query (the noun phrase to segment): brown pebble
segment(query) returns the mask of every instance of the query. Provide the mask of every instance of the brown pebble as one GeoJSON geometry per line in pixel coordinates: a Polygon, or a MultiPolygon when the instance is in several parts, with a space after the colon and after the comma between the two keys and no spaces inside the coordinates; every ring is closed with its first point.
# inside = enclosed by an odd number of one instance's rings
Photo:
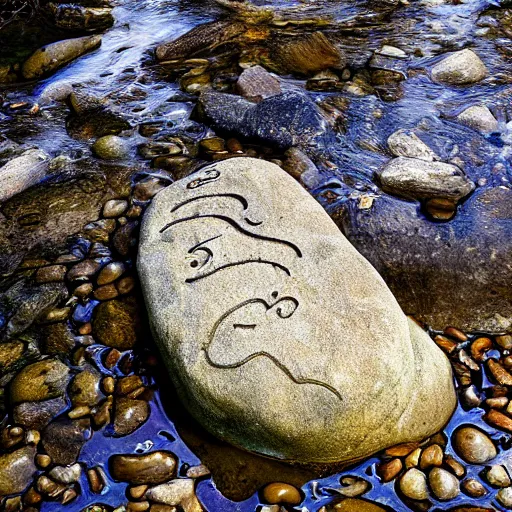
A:
{"type": "Polygon", "coordinates": [[[165,482],[173,478],[176,474],[177,462],[176,457],[171,452],[163,451],[157,451],[142,455],[115,455],[111,457],[109,463],[112,477],[116,480],[130,483],[137,486],[142,485],[153,485],[165,482]]]}
{"type": "Polygon", "coordinates": [[[144,385],[140,377],[136,375],[131,375],[133,376],[124,377],[118,380],[116,387],[116,395],[120,396],[124,396],[137,389],[144,385]]]}
{"type": "Polygon", "coordinates": [[[409,455],[413,451],[420,445],[417,443],[411,442],[409,443],[405,443],[389,448],[385,450],[385,455],[392,457],[401,457],[409,455]]]}
{"type": "Polygon", "coordinates": [[[512,386],[512,376],[497,360],[493,359],[489,359],[487,362],[487,366],[495,380],[501,385],[512,386]]]}
{"type": "Polygon", "coordinates": [[[91,411],[89,406],[79,406],[72,409],[68,412],[68,417],[72,419],[82,418],[89,415],[91,411]]]}
{"type": "Polygon", "coordinates": [[[503,359],[503,365],[508,369],[512,369],[512,356],[508,356],[503,359]]]}
{"type": "Polygon", "coordinates": [[[133,206],[126,212],[126,216],[129,218],[135,218],[139,217],[142,213],[142,207],[138,206],[133,206]]]}
{"type": "Polygon", "coordinates": [[[167,505],[153,503],[150,508],[150,512],[178,512],[178,510],[176,507],[167,505]]]}
{"type": "Polygon", "coordinates": [[[420,469],[426,469],[434,466],[438,467],[442,465],[443,461],[443,451],[441,447],[437,444],[433,444],[424,449],[421,455],[420,462],[420,469]]]}
{"type": "Polygon", "coordinates": [[[65,490],[62,496],[61,503],[62,504],[64,505],[69,503],[78,497],[77,493],[74,489],[70,488],[66,490],[65,490]]]}
{"type": "Polygon", "coordinates": [[[507,397],[498,397],[496,398],[490,398],[486,399],[485,403],[491,408],[498,409],[502,409],[508,406],[509,401],[507,397]]]}
{"type": "Polygon", "coordinates": [[[119,360],[121,356],[121,352],[113,347],[108,353],[106,357],[104,362],[105,366],[109,369],[113,368],[117,363],[119,360]]]}
{"type": "Polygon", "coordinates": [[[116,298],[118,295],[118,290],[114,284],[110,284],[108,285],[102,286],[96,289],[94,293],[95,299],[102,301],[110,300],[116,298]]]}
{"type": "Polygon", "coordinates": [[[378,465],[377,472],[383,482],[387,482],[391,481],[398,476],[401,471],[403,466],[401,459],[395,458],[388,462],[383,463],[378,465]]]}
{"type": "Polygon", "coordinates": [[[204,465],[202,464],[197,466],[193,466],[189,468],[188,469],[186,473],[187,478],[191,478],[195,479],[210,475],[210,470],[204,465]]]}
{"type": "Polygon", "coordinates": [[[227,140],[226,144],[227,150],[231,153],[243,153],[243,147],[241,143],[236,139],[235,138],[231,138],[227,140]]]}
{"type": "Polygon", "coordinates": [[[129,502],[127,505],[127,512],[143,512],[149,510],[150,506],[150,504],[147,500],[142,502],[129,502]]]}
{"type": "Polygon", "coordinates": [[[448,455],[445,458],[445,463],[452,471],[458,478],[462,478],[465,474],[466,470],[465,470],[464,466],[457,461],[456,461],[452,456],[448,455]]]}
{"type": "Polygon", "coordinates": [[[150,406],[145,400],[134,400],[120,397],[115,401],[114,430],[117,435],[126,435],[130,434],[140,427],[148,418],[150,414],[150,406]]]}
{"type": "Polygon", "coordinates": [[[454,327],[448,327],[444,330],[444,334],[458,340],[459,341],[463,342],[467,341],[468,338],[466,334],[460,330],[454,327]]]}
{"type": "Polygon", "coordinates": [[[52,462],[51,457],[45,454],[37,454],[35,460],[36,464],[41,468],[45,468],[49,466],[52,462]]]}
{"type": "Polygon", "coordinates": [[[462,482],[461,487],[463,492],[471,497],[478,498],[485,496],[487,492],[484,486],[477,480],[473,478],[468,478],[462,482]]]}
{"type": "Polygon", "coordinates": [[[116,286],[119,293],[119,294],[123,295],[129,293],[134,289],[135,285],[135,280],[132,276],[128,276],[123,278],[116,282],[116,286]]]}
{"type": "Polygon", "coordinates": [[[92,324],[88,322],[84,324],[79,327],[78,331],[80,335],[87,335],[91,334],[92,330],[92,324]]]}
{"type": "Polygon", "coordinates": [[[505,386],[500,385],[496,385],[491,387],[491,394],[492,398],[494,398],[507,397],[508,393],[508,388],[505,386]]]}
{"type": "Polygon", "coordinates": [[[67,269],[64,265],[51,265],[53,266],[44,267],[37,270],[36,277],[36,281],[41,284],[43,283],[60,282],[64,280],[66,275],[67,269]]]}
{"type": "Polygon", "coordinates": [[[512,419],[500,412],[495,409],[491,409],[488,413],[484,415],[485,421],[491,425],[506,431],[512,432],[512,419]]]}
{"type": "Polygon", "coordinates": [[[104,204],[103,211],[103,216],[107,218],[111,218],[118,217],[126,211],[128,207],[128,202],[125,200],[113,199],[108,201],[104,204]]]}
{"type": "Polygon", "coordinates": [[[68,272],[66,277],[70,281],[74,281],[78,279],[89,278],[95,275],[101,266],[99,262],[95,261],[96,260],[87,259],[73,266],[68,272]]]}
{"type": "Polygon", "coordinates": [[[97,285],[101,286],[112,283],[120,277],[125,271],[125,265],[121,262],[111,262],[101,269],[98,275],[97,280],[97,285]]]}
{"type": "Polygon", "coordinates": [[[450,354],[454,352],[458,345],[455,342],[448,338],[442,335],[437,335],[434,339],[435,342],[445,353],[450,354]]]}
{"type": "Polygon", "coordinates": [[[35,505],[41,502],[42,498],[41,494],[40,494],[32,487],[31,486],[25,494],[24,493],[23,499],[24,503],[28,505],[35,505]]]}
{"type": "Polygon", "coordinates": [[[106,394],[111,394],[114,392],[115,386],[115,381],[113,377],[107,376],[109,377],[105,377],[102,381],[102,385],[103,389],[106,394]]]}
{"type": "Polygon", "coordinates": [[[87,476],[89,483],[90,488],[93,493],[98,494],[102,491],[105,485],[99,473],[96,469],[97,468],[87,469],[87,476]]]}
{"type": "Polygon", "coordinates": [[[90,283],[84,283],[74,289],[74,295],[80,298],[84,298],[88,296],[92,293],[93,289],[93,285],[90,283]]]}
{"type": "Polygon", "coordinates": [[[417,448],[406,457],[405,462],[405,467],[408,469],[418,466],[422,450],[421,448],[417,448]]]}
{"type": "Polygon", "coordinates": [[[506,350],[511,350],[512,348],[512,335],[503,335],[501,336],[496,336],[496,341],[498,345],[502,348],[506,350]]]}
{"type": "Polygon", "coordinates": [[[112,398],[110,395],[96,410],[93,416],[93,423],[95,428],[98,429],[109,423],[110,423],[111,417],[112,402],[112,398]]]}
{"type": "Polygon", "coordinates": [[[131,497],[135,499],[139,499],[143,497],[147,489],[148,489],[148,485],[138,485],[140,486],[130,487],[129,489],[129,493],[131,497]]]}
{"type": "Polygon", "coordinates": [[[275,482],[264,487],[262,494],[263,499],[266,503],[273,504],[279,504],[296,506],[301,503],[302,497],[298,489],[295,487],[289,484],[279,482],[275,482]]]}
{"type": "Polygon", "coordinates": [[[60,308],[53,309],[47,313],[44,318],[44,322],[50,323],[57,322],[62,322],[68,319],[71,313],[71,307],[64,307],[60,308]]]}
{"type": "Polygon", "coordinates": [[[476,339],[471,346],[471,355],[476,361],[481,362],[484,358],[486,352],[492,349],[493,345],[491,338],[482,337],[476,339]]]}

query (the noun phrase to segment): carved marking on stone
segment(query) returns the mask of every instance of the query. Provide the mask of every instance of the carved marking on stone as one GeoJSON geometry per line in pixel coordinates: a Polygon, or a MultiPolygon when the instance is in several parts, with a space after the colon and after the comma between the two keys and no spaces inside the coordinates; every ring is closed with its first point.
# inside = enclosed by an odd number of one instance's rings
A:
{"type": "Polygon", "coordinates": [[[190,182],[186,187],[190,189],[194,189],[209,183],[217,180],[220,176],[220,172],[215,169],[210,169],[204,171],[201,176],[190,182]]]}
{"type": "MultiPolygon", "coordinates": [[[[238,368],[259,357],[264,357],[270,360],[294,382],[298,384],[307,384],[321,386],[335,395],[338,399],[342,400],[340,393],[333,387],[319,380],[296,377],[278,358],[263,350],[251,354],[243,359],[229,363],[219,361],[212,352],[233,353],[229,349],[225,350],[226,343],[236,344],[237,338],[237,330],[246,330],[251,331],[250,336],[254,337],[254,332],[260,326],[265,329],[271,324],[291,318],[299,307],[299,301],[290,295],[277,300],[278,293],[273,291],[272,296],[275,300],[270,303],[263,299],[257,298],[247,300],[229,310],[220,317],[215,324],[212,330],[207,343],[203,348],[208,363],[214,367],[221,369],[231,369],[238,368]],[[260,324],[233,322],[233,317],[237,318],[237,312],[242,312],[242,316],[253,318],[254,314],[258,315],[262,318],[260,324]],[[250,308],[251,312],[245,313],[250,308]]],[[[282,327],[286,330],[286,324],[282,327]]]]}
{"type": "Polygon", "coordinates": [[[254,233],[242,227],[234,220],[227,216],[218,214],[199,214],[175,220],[167,224],[162,228],[160,229],[160,233],[163,233],[170,228],[181,223],[199,219],[205,219],[209,218],[221,220],[229,224],[242,234],[260,240],[283,244],[288,246],[294,250],[298,257],[302,257],[302,253],[298,246],[297,246],[291,242],[254,233]]]}

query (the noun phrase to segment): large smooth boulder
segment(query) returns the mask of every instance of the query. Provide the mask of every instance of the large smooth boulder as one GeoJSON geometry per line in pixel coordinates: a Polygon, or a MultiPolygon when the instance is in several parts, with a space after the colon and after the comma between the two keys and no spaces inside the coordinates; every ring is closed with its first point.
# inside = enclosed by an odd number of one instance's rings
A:
{"type": "Polygon", "coordinates": [[[254,159],[240,158],[211,165],[159,192],[145,215],[141,233],[138,267],[151,323],[167,367],[187,408],[203,426],[219,437],[248,450],[279,459],[304,463],[354,461],[396,443],[420,440],[442,428],[456,406],[450,364],[426,333],[405,315],[380,276],[349,243],[317,202],[292,178],[275,165],[254,159]]]}

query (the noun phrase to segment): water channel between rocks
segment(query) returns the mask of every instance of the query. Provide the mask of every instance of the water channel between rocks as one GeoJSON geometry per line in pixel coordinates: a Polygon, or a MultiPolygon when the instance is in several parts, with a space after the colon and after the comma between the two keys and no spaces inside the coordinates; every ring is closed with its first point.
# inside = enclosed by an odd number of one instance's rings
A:
{"type": "MultiPolygon", "coordinates": [[[[198,142],[225,134],[197,121],[197,89],[183,81],[184,69],[155,60],[155,47],[176,39],[195,27],[227,15],[221,7],[210,1],[150,0],[114,0],[114,25],[103,33],[101,46],[42,79],[0,84],[0,163],[4,165],[24,148],[38,148],[52,157],[52,167],[42,182],[0,204],[0,364],[0,432],[0,490],[2,485],[2,457],[16,449],[36,445],[40,463],[33,477],[36,499],[23,489],[0,500],[0,510],[120,512],[130,499],[130,512],[140,510],[127,482],[114,478],[109,462],[117,454],[143,454],[159,451],[171,452],[178,459],[175,478],[186,478],[190,469],[205,465],[210,469],[195,480],[195,492],[206,512],[280,512],[266,503],[261,488],[279,480],[301,489],[301,505],[285,505],[287,511],[371,511],[511,510],[497,494],[511,486],[512,394],[510,322],[503,320],[510,312],[510,273],[496,274],[489,284],[476,269],[467,282],[457,275],[462,305],[472,304],[471,286],[496,289],[509,305],[493,317],[486,311],[486,329],[459,325],[463,330],[443,330],[450,314],[434,309],[427,297],[424,311],[412,311],[416,317],[429,316],[436,325],[428,331],[451,360],[460,403],[447,426],[424,444],[378,454],[345,469],[289,466],[240,451],[208,435],[183,409],[152,338],[135,268],[138,222],[154,193],[195,169],[194,158],[201,159],[200,166],[236,152],[281,163],[288,158],[283,149],[249,136],[217,154],[198,142]],[[75,123],[68,104],[55,100],[52,91],[67,85],[107,103],[131,126],[122,133],[129,149],[120,161],[104,161],[92,155],[88,124],[75,123]],[[11,385],[24,368],[44,358],[64,361],[72,377],[89,371],[99,399],[77,401],[80,389],[37,398],[39,392],[20,388],[18,400],[11,385]],[[406,470],[417,466],[426,472],[438,465],[462,481],[476,479],[482,493],[459,492],[448,498],[430,491],[416,501],[403,495],[399,482],[406,470]],[[78,479],[46,494],[40,479],[49,473],[39,456],[73,448],[75,431],[68,427],[70,418],[85,440],[74,461],[60,455],[62,467],[77,462],[83,467],[78,479]],[[484,431],[497,447],[497,456],[485,462],[465,463],[453,445],[454,433],[465,425],[484,431]],[[16,430],[20,404],[61,399],[44,426],[16,430]],[[163,143],[186,150],[187,160],[150,166],[137,146],[163,143]],[[34,317],[8,340],[1,336],[46,300],[53,310],[31,326],[34,317]],[[40,275],[57,264],[64,268],[69,290],[64,291],[40,275]],[[409,463],[412,452],[441,450],[441,461],[409,463]],[[490,466],[502,466],[509,475],[508,486],[488,478],[490,466]],[[117,276],[100,288],[95,279],[100,268],[110,265],[117,276]],[[42,430],[44,450],[39,442],[25,443],[29,432],[42,430]],[[17,359],[2,355],[2,343],[10,342],[13,353],[24,348],[17,359]],[[53,436],[70,436],[69,446],[53,440],[49,427],[59,425],[53,436]],[[120,214],[105,215],[105,204],[120,209],[120,214]],[[87,292],[77,292],[91,280],[97,284],[87,292]],[[43,293],[34,287],[34,281],[47,287],[43,293]],[[61,504],[64,491],[73,499],[61,504]],[[94,490],[91,478],[103,482],[94,490]],[[366,508],[371,501],[383,508],[366,508]]],[[[485,224],[487,236],[476,235],[479,254],[497,250],[486,272],[505,254],[504,267],[510,266],[509,240],[495,241],[494,233],[510,233],[512,120],[511,58],[512,8],[488,0],[411,1],[390,9],[392,3],[282,1],[267,3],[293,21],[297,7],[308,20],[320,15],[347,57],[348,77],[325,75],[307,82],[307,95],[330,115],[331,130],[301,146],[317,167],[319,175],[304,184],[356,246],[386,278],[400,303],[415,303],[416,289],[432,285],[440,291],[433,275],[445,272],[422,259],[408,263],[410,270],[416,263],[425,274],[408,277],[365,245],[374,233],[359,234],[381,192],[376,175],[391,159],[386,140],[398,130],[414,130],[440,161],[460,165],[474,188],[451,203],[449,214],[430,198],[412,198],[416,202],[388,203],[397,224],[412,210],[415,218],[390,243],[410,244],[411,232],[422,238],[425,251],[437,252],[433,240],[448,248],[458,237],[468,241],[485,224]],[[454,88],[430,79],[429,74],[446,53],[472,47],[490,72],[482,82],[454,88]],[[456,119],[468,106],[485,104],[496,121],[495,129],[482,133],[456,119]],[[383,45],[391,45],[414,57],[406,66],[400,54],[369,67],[367,63],[383,45]],[[488,217],[478,218],[486,204],[493,211],[488,217]],[[451,230],[452,218],[464,220],[451,230]],[[503,193],[503,205],[494,195],[503,193]],[[373,15],[387,9],[385,16],[373,15]]],[[[7,30],[0,29],[0,62],[13,68],[42,45],[65,38],[51,30],[28,37],[7,30]]],[[[218,91],[233,92],[234,74],[230,44],[216,58],[218,91]]],[[[306,90],[306,78],[281,72],[281,89],[292,93],[306,90]]],[[[178,508],[146,508],[158,512],[199,512],[189,501],[178,508]]],[[[447,286],[445,308],[459,309],[455,290],[447,286]]],[[[457,253],[446,256],[447,264],[456,266],[457,253]]]]}

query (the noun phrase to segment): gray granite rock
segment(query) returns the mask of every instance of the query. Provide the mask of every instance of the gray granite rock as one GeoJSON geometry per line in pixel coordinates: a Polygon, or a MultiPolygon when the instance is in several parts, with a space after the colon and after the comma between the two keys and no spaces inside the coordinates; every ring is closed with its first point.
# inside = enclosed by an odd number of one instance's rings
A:
{"type": "Polygon", "coordinates": [[[213,164],[163,190],[154,199],[144,218],[141,234],[138,268],[152,325],[168,369],[186,406],[204,427],[221,438],[250,451],[285,460],[305,462],[334,462],[355,460],[400,442],[419,440],[439,430],[452,414],[455,402],[450,365],[420,326],[407,319],[377,272],[353,248],[322,209],[295,180],[273,164],[254,159],[240,158],[213,164]]]}
{"type": "Polygon", "coordinates": [[[36,184],[45,177],[48,169],[49,159],[49,155],[38,149],[29,149],[20,156],[11,160],[0,168],[0,202],[4,201],[17,194],[36,184]]]}
{"type": "Polygon", "coordinates": [[[383,190],[399,196],[421,199],[436,198],[448,198],[457,201],[472,192],[475,187],[474,183],[468,179],[464,172],[454,165],[440,162],[429,162],[415,158],[398,157],[390,161],[384,168],[379,175],[383,190]]]}
{"type": "Polygon", "coordinates": [[[465,49],[453,53],[442,60],[432,68],[431,74],[433,81],[451,85],[466,85],[478,82],[487,76],[488,71],[485,65],[481,60],[478,55],[469,49],[465,49]]]}
{"type": "Polygon", "coordinates": [[[497,131],[499,127],[498,122],[487,106],[483,105],[475,105],[466,109],[457,116],[457,119],[460,123],[483,133],[487,133],[497,131]]]}

